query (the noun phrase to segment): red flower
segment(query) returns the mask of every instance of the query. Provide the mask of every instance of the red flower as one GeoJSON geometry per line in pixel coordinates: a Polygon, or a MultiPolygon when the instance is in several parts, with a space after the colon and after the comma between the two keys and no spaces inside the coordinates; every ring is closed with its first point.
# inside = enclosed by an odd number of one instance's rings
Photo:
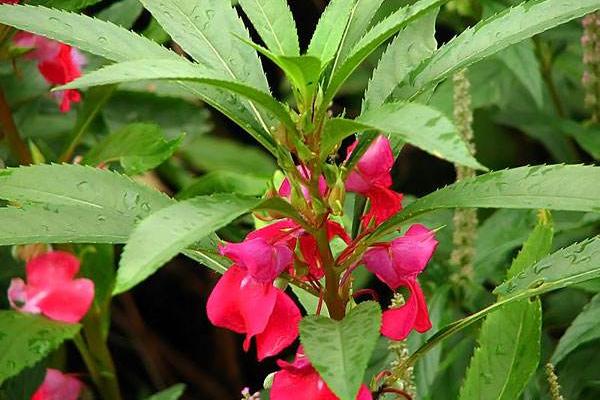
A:
{"type": "Polygon", "coordinates": [[[417,277],[423,270],[431,258],[438,243],[432,231],[421,225],[412,225],[404,236],[400,237],[389,243],[375,245],[365,252],[363,258],[366,268],[377,276],[381,280],[394,290],[401,286],[408,287],[410,294],[408,300],[404,305],[398,308],[391,308],[383,313],[382,334],[394,340],[402,340],[406,338],[413,328],[422,333],[431,328],[427,307],[422,290],[417,281],[417,277]]]}
{"type": "Polygon", "coordinates": [[[45,378],[41,386],[37,390],[32,397],[31,400],[74,400],[78,399],[83,386],[79,380],[69,375],[64,374],[57,370],[53,369],[47,369],[45,378]]]}
{"type": "MultiPolygon", "coordinates": [[[[277,362],[282,371],[276,372],[270,394],[270,400],[338,400],[338,398],[328,387],[311,364],[307,357],[304,355],[302,347],[299,347],[294,362],[290,363],[280,360],[277,362]]],[[[356,400],[372,400],[372,396],[366,385],[362,385],[357,395],[356,400]]]]}
{"type": "MultiPolygon", "coordinates": [[[[394,162],[394,158],[389,140],[383,136],[379,136],[373,142],[357,163],[355,169],[351,172],[346,180],[346,190],[366,196],[370,201],[370,209],[363,217],[363,224],[367,225],[374,219],[377,225],[384,221],[396,213],[401,209],[402,194],[389,189],[392,184],[391,172],[394,162]]],[[[358,142],[349,147],[348,158],[356,146],[358,142]]]]}
{"type": "Polygon", "coordinates": [[[0,0],[0,4],[17,4],[21,1],[19,0],[0,0]]]}
{"type": "Polygon", "coordinates": [[[245,333],[244,350],[248,351],[251,339],[256,336],[258,360],[260,360],[278,353],[293,342],[298,335],[298,327],[301,317],[299,309],[291,299],[281,290],[273,286],[271,282],[263,282],[255,279],[246,269],[234,264],[226,271],[210,294],[207,305],[208,318],[214,325],[232,330],[238,333],[245,333]]]}
{"type": "MultiPolygon", "coordinates": [[[[278,193],[280,196],[289,200],[291,195],[291,185],[288,178],[285,178],[281,184],[278,193]]],[[[321,196],[324,196],[327,191],[328,187],[325,179],[322,175],[319,177],[318,186],[319,192],[321,196]]],[[[299,165],[296,167],[302,177],[306,179],[311,179],[311,174],[307,167],[303,165],[299,165]]],[[[305,185],[301,185],[302,194],[308,203],[310,203],[311,196],[310,195],[309,190],[305,185]]]]}
{"type": "Polygon", "coordinates": [[[69,323],[75,323],[81,320],[89,309],[94,297],[94,283],[88,279],[74,279],[80,267],[79,259],[68,253],[56,251],[47,253],[32,259],[26,266],[27,284],[21,278],[14,278],[11,282],[8,292],[8,297],[12,307],[23,312],[37,314],[42,314],[51,319],[69,323]]]}
{"type": "MultiPolygon", "coordinates": [[[[30,48],[34,49],[25,57],[38,61],[38,70],[50,85],[62,85],[68,83],[81,76],[81,68],[85,61],[82,55],[75,49],[65,44],[49,40],[43,37],[24,32],[20,32],[15,37],[14,41],[17,46],[30,48]]],[[[77,90],[70,89],[56,93],[60,106],[61,112],[68,112],[71,106],[71,102],[80,102],[81,96],[77,90]]]]}

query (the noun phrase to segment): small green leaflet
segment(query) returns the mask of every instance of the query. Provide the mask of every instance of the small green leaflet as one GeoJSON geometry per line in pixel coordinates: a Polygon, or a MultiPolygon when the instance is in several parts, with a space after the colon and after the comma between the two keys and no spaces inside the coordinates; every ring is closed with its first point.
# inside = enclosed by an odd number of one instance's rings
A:
{"type": "Polygon", "coordinates": [[[427,106],[415,103],[390,103],[367,112],[355,120],[335,119],[329,121],[326,126],[323,142],[322,156],[326,155],[346,137],[355,132],[363,130],[375,130],[389,133],[392,148],[398,149],[406,142],[422,149],[440,158],[463,165],[478,169],[485,169],[473,157],[451,121],[440,112],[427,106]]]}
{"type": "Polygon", "coordinates": [[[333,392],[342,400],[354,400],[362,383],[365,371],[378,338],[381,321],[381,309],[377,303],[370,301],[361,303],[349,312],[342,321],[336,321],[320,316],[307,316],[300,322],[300,339],[305,352],[312,364],[333,392]]]}
{"type": "Polygon", "coordinates": [[[221,171],[217,170],[208,173],[198,178],[177,195],[177,199],[186,199],[201,195],[208,195],[212,193],[234,193],[253,196],[258,196],[264,194],[267,187],[267,179],[263,177],[258,177],[246,174],[239,173],[231,171],[221,171]]]}
{"type": "MultiPolygon", "coordinates": [[[[482,325],[477,348],[472,359],[461,390],[459,399],[464,400],[478,399],[501,400],[510,400],[518,398],[538,366],[540,353],[541,315],[541,303],[539,299],[525,299],[505,306],[488,316],[482,325]]],[[[540,211],[538,223],[509,269],[506,277],[511,278],[549,253],[552,245],[553,233],[552,218],[548,212],[540,211]]]]}
{"type": "Polygon", "coordinates": [[[442,208],[504,208],[539,209],[600,212],[600,185],[590,185],[589,182],[600,182],[600,167],[576,165],[530,166],[487,173],[474,178],[466,179],[432,193],[412,203],[401,212],[379,226],[371,236],[370,240],[375,240],[382,235],[393,231],[403,224],[427,212],[442,208]]]}
{"type": "Polygon", "coordinates": [[[300,52],[296,28],[296,24],[286,0],[240,0],[239,2],[242,8],[260,35],[263,41],[272,52],[276,54],[290,56],[298,56],[300,52]]]}
{"type": "Polygon", "coordinates": [[[408,83],[412,88],[412,94],[416,94],[431,84],[439,81],[449,76],[456,71],[483,59],[511,45],[576,18],[600,9],[600,5],[597,0],[529,0],[480,22],[472,28],[468,29],[439,49],[429,60],[425,62],[413,72],[408,83]]]}
{"type": "Polygon", "coordinates": [[[227,194],[218,194],[211,196],[202,196],[180,202],[156,212],[141,222],[135,229],[125,247],[120,261],[114,294],[118,294],[128,290],[155,272],[164,264],[183,250],[249,211],[262,201],[258,198],[227,194]]]}
{"type": "Polygon", "coordinates": [[[119,161],[125,172],[130,175],[140,174],[159,165],[173,154],[182,141],[183,136],[170,141],[166,140],[159,125],[154,124],[136,123],[127,126],[116,132],[109,135],[98,144],[85,156],[83,163],[96,166],[102,163],[106,164],[115,161],[119,161]]]}
{"type": "Polygon", "coordinates": [[[591,341],[600,339],[600,326],[598,322],[600,319],[600,294],[596,294],[586,306],[582,312],[578,315],[561,338],[552,356],[551,360],[553,364],[557,364],[573,351],[580,346],[591,341]]]}
{"type": "Polygon", "coordinates": [[[17,374],[25,368],[32,366],[58,347],[62,342],[75,336],[82,327],[78,324],[68,324],[56,322],[40,316],[19,313],[15,311],[0,311],[0,384],[8,378],[17,374]]]}
{"type": "Polygon", "coordinates": [[[171,387],[153,395],[147,398],[146,400],[178,400],[182,396],[186,386],[183,384],[178,384],[171,387]]]}

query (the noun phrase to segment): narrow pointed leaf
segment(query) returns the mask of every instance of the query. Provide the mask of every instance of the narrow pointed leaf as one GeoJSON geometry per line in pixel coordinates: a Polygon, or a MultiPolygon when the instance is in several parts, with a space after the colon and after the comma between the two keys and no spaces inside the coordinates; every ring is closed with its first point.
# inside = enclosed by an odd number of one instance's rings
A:
{"type": "Polygon", "coordinates": [[[576,165],[553,165],[547,166],[523,167],[493,172],[464,180],[434,192],[418,200],[406,207],[404,211],[391,218],[378,227],[371,237],[374,240],[382,235],[393,231],[403,224],[424,213],[442,208],[492,208],[543,209],[573,211],[600,212],[600,186],[594,183],[600,181],[600,167],[576,165]]]}
{"type": "Polygon", "coordinates": [[[57,348],[62,342],[75,336],[82,327],[78,324],[68,324],[52,321],[44,317],[3,310],[0,314],[0,384],[8,378],[17,374],[25,368],[32,366],[57,348]]]}
{"type": "Polygon", "coordinates": [[[161,210],[142,221],[135,229],[126,245],[121,258],[114,294],[118,294],[128,290],[142,281],[158,270],[161,266],[182,251],[196,242],[230,223],[241,215],[245,214],[260,203],[260,199],[229,194],[218,194],[211,196],[202,196],[177,203],[161,210]]]}
{"type": "Polygon", "coordinates": [[[427,61],[414,71],[405,91],[407,97],[424,89],[430,84],[437,82],[449,76],[456,71],[483,59],[509,46],[571,20],[600,9],[600,3],[596,0],[530,0],[491,17],[470,28],[442,47],[427,61]]]}
{"type": "Polygon", "coordinates": [[[393,39],[380,59],[369,82],[364,97],[362,108],[363,112],[369,109],[381,106],[392,93],[397,85],[407,77],[408,73],[418,66],[422,61],[432,55],[437,47],[437,42],[435,38],[435,26],[438,10],[434,10],[428,14],[410,24],[393,39]]]}
{"type": "Polygon", "coordinates": [[[80,243],[124,243],[137,222],[154,211],[171,204],[172,200],[165,195],[143,185],[138,184],[127,177],[113,172],[77,165],[36,165],[36,166],[7,169],[0,171],[0,198],[10,201],[13,205],[8,207],[0,207],[0,223],[3,227],[0,237],[0,244],[55,243],[75,242],[80,243]]]}
{"type": "Polygon", "coordinates": [[[416,3],[402,8],[392,14],[369,30],[352,49],[345,60],[333,75],[325,93],[323,104],[326,105],[330,103],[344,82],[349,78],[352,73],[371,53],[414,20],[422,16],[447,1],[445,0],[421,0],[416,3]]]}
{"type": "Polygon", "coordinates": [[[415,103],[391,103],[365,113],[355,120],[335,119],[331,120],[327,124],[323,141],[323,155],[327,154],[346,137],[354,132],[368,130],[375,130],[389,134],[393,149],[400,149],[404,143],[409,143],[440,158],[459,164],[478,169],[485,169],[473,157],[451,121],[440,112],[430,107],[415,103]]]}
{"type": "Polygon", "coordinates": [[[342,321],[335,321],[323,316],[307,316],[300,322],[300,339],[305,352],[312,364],[333,392],[342,400],[354,400],[363,381],[364,374],[378,338],[381,321],[381,309],[377,303],[370,301],[361,303],[349,312],[342,321]]]}
{"type": "Polygon", "coordinates": [[[338,51],[337,60],[338,58],[338,65],[345,60],[348,54],[354,46],[361,38],[366,33],[369,26],[378,10],[384,2],[384,0],[356,0],[352,13],[350,17],[346,31],[338,51]]]}
{"type": "Polygon", "coordinates": [[[324,68],[335,56],[347,27],[347,24],[355,4],[357,0],[332,0],[323,13],[318,23],[308,48],[307,55],[316,57],[321,61],[324,68]]]}
{"type": "Polygon", "coordinates": [[[239,3],[266,45],[273,53],[281,55],[294,56],[299,56],[299,45],[295,22],[286,0],[240,0],[239,3]]]}
{"type": "MultiPolygon", "coordinates": [[[[526,299],[505,306],[496,312],[489,315],[482,325],[478,341],[479,345],[472,358],[459,396],[461,400],[479,399],[510,400],[518,398],[539,364],[540,352],[541,318],[541,302],[538,298],[530,300],[526,299]]],[[[547,255],[551,250],[553,235],[553,226],[550,213],[542,211],[539,216],[539,221],[507,273],[507,278],[512,278],[547,255]]]]}
{"type": "MultiPolygon", "coordinates": [[[[229,90],[254,101],[278,117],[281,122],[293,130],[295,126],[288,112],[283,105],[274,99],[267,93],[237,81],[222,79],[217,76],[210,70],[199,64],[194,64],[182,59],[164,60],[163,59],[131,61],[110,65],[93,72],[89,73],[74,81],[55,90],[62,90],[70,88],[79,88],[144,80],[167,80],[194,81],[229,90]]],[[[266,146],[271,144],[274,140],[265,132],[256,138],[266,146]]]]}

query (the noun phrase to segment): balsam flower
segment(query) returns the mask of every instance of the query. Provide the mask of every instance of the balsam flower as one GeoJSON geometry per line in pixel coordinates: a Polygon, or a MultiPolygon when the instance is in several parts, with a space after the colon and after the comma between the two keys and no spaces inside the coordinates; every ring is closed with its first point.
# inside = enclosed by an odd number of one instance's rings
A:
{"type": "MultiPolygon", "coordinates": [[[[392,184],[391,171],[394,164],[394,157],[389,140],[385,136],[379,135],[372,143],[362,156],[348,176],[345,183],[347,191],[359,193],[367,197],[370,201],[370,209],[363,217],[363,224],[368,225],[373,219],[377,225],[396,213],[401,209],[402,194],[395,192],[389,188],[392,184]]],[[[356,142],[348,149],[348,158],[356,146],[358,142],[356,142]]]]}
{"type": "Polygon", "coordinates": [[[258,359],[260,360],[278,353],[293,342],[298,337],[298,325],[301,318],[299,309],[284,291],[273,286],[273,282],[282,271],[292,263],[294,253],[284,244],[270,244],[262,237],[248,239],[238,244],[227,244],[221,248],[222,254],[232,259],[235,263],[226,271],[210,294],[207,305],[208,318],[214,325],[232,330],[246,335],[243,347],[247,352],[252,338],[256,337],[258,359]]]}
{"type": "Polygon", "coordinates": [[[83,278],[75,279],[80,267],[79,259],[69,253],[58,251],[46,253],[33,259],[26,264],[26,283],[20,278],[12,279],[8,292],[8,298],[12,307],[22,312],[36,314],[42,314],[53,320],[69,323],[75,323],[81,320],[90,308],[94,297],[94,284],[91,280],[83,278]]]}
{"type": "Polygon", "coordinates": [[[382,328],[382,334],[394,340],[404,340],[413,329],[422,333],[431,328],[431,324],[423,292],[417,280],[417,276],[421,273],[431,258],[439,242],[435,238],[434,233],[422,225],[417,224],[410,227],[405,234],[389,243],[377,244],[366,251],[363,257],[363,261],[367,269],[373,273],[393,290],[403,286],[407,287],[410,293],[409,298],[403,306],[391,308],[383,313],[382,328]]]}
{"type": "MultiPolygon", "coordinates": [[[[295,360],[291,363],[280,360],[276,361],[281,369],[275,374],[273,384],[271,388],[270,395],[270,400],[338,400],[339,398],[331,391],[307,358],[304,354],[301,346],[296,355],[295,360]]],[[[360,389],[355,400],[372,400],[372,396],[367,386],[363,384],[360,389]]]]}
{"type": "Polygon", "coordinates": [[[78,379],[54,369],[47,369],[44,381],[31,398],[31,400],[76,400],[79,398],[83,385],[78,379]]]}
{"type": "MultiPolygon", "coordinates": [[[[33,50],[25,55],[26,58],[38,61],[38,69],[47,82],[52,85],[62,85],[68,83],[81,76],[81,69],[86,60],[79,51],[65,44],[50,40],[40,36],[25,32],[20,32],[14,37],[14,42],[18,47],[32,48],[33,50]]],[[[55,95],[59,102],[61,112],[68,112],[71,107],[71,103],[81,101],[81,96],[80,92],[74,89],[57,92],[55,95]]]]}

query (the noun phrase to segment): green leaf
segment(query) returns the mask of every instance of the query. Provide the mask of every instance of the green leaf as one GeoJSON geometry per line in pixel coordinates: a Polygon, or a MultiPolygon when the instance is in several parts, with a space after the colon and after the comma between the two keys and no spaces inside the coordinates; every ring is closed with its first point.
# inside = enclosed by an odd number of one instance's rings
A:
{"type": "Polygon", "coordinates": [[[441,208],[495,208],[540,209],[600,212],[600,186],[593,184],[600,181],[600,167],[573,165],[553,165],[545,166],[523,167],[493,172],[473,178],[466,179],[432,193],[416,201],[378,227],[372,235],[373,239],[391,231],[419,215],[441,208]]]}
{"type": "Polygon", "coordinates": [[[558,364],[568,355],[580,346],[584,344],[600,338],[600,327],[598,323],[600,316],[600,294],[596,294],[592,299],[575,319],[563,335],[560,340],[552,356],[551,360],[553,364],[558,364]]]}
{"type": "Polygon", "coordinates": [[[135,229],[126,245],[121,258],[114,295],[128,290],[155,272],[165,263],[189,246],[230,223],[238,217],[248,212],[262,201],[257,198],[228,194],[217,194],[212,196],[203,196],[180,202],[157,212],[142,221],[135,229]]]}
{"type": "Polygon", "coordinates": [[[596,278],[600,276],[600,237],[596,236],[562,249],[543,259],[495,289],[495,293],[502,296],[510,296],[533,288],[538,292],[544,292],[569,286],[577,283],[596,278]]]}
{"type": "Polygon", "coordinates": [[[419,65],[422,61],[432,55],[437,47],[437,42],[435,38],[435,24],[439,10],[435,10],[410,24],[393,39],[380,59],[369,82],[364,97],[362,108],[363,112],[369,109],[380,107],[392,93],[396,86],[406,78],[409,72],[419,65]]]}
{"type": "MultiPolygon", "coordinates": [[[[461,390],[459,400],[475,399],[483,399],[510,400],[518,398],[538,366],[540,354],[541,314],[541,303],[539,299],[529,300],[525,299],[505,306],[498,311],[488,316],[482,325],[479,340],[479,345],[472,358],[461,390]]],[[[509,279],[513,277],[548,254],[551,250],[553,235],[553,226],[550,213],[543,211],[539,214],[539,221],[507,273],[509,279]]]]}
{"type": "Polygon", "coordinates": [[[353,47],[367,31],[368,28],[374,17],[384,1],[385,0],[356,0],[354,7],[352,9],[350,17],[348,21],[347,27],[336,56],[336,65],[343,62],[353,47]]]}
{"type": "MultiPolygon", "coordinates": [[[[249,36],[241,20],[228,1],[216,0],[140,0],[144,5],[178,44],[198,62],[215,71],[217,77],[223,79],[237,81],[264,92],[269,92],[269,87],[262,66],[256,52],[239,42],[235,36],[249,40],[249,36]]],[[[254,105],[237,99],[236,103],[242,104],[253,115],[267,135],[273,123],[269,117],[261,113],[254,105]]]]}
{"type": "Polygon", "coordinates": [[[418,93],[435,83],[449,76],[453,73],[512,45],[559,25],[599,9],[600,5],[597,0],[581,0],[575,2],[571,0],[530,0],[482,21],[472,28],[468,29],[445,45],[440,48],[432,57],[413,72],[409,83],[411,87],[409,95],[418,93]]]}
{"type": "Polygon", "coordinates": [[[115,255],[114,246],[108,245],[91,245],[87,244],[76,247],[77,256],[81,261],[81,265],[80,276],[91,279],[94,283],[94,302],[95,306],[100,307],[108,306],[110,302],[112,290],[114,286],[115,276],[115,255]]]}
{"type": "MultiPolygon", "coordinates": [[[[318,307],[319,298],[311,293],[297,286],[291,285],[291,289],[296,296],[308,315],[315,315],[318,307]]],[[[329,317],[329,312],[325,304],[322,304],[320,315],[325,317],[329,317]]]]}
{"type": "Polygon", "coordinates": [[[294,56],[299,56],[299,45],[295,22],[286,0],[240,0],[239,3],[266,45],[273,53],[281,55],[294,56]]]}
{"type": "Polygon", "coordinates": [[[147,400],[178,400],[183,394],[185,390],[186,386],[183,384],[177,384],[167,389],[153,395],[147,398],[147,400]]]}
{"type": "Polygon", "coordinates": [[[183,137],[169,141],[165,139],[160,127],[154,124],[139,123],[129,125],[114,133],[107,136],[85,156],[83,163],[96,166],[102,163],[109,163],[118,160],[125,171],[128,175],[136,175],[151,169],[159,165],[173,154],[182,141],[183,137]]]}
{"type": "Polygon", "coordinates": [[[344,138],[357,131],[366,130],[375,130],[389,133],[393,148],[399,149],[405,141],[440,158],[476,169],[485,169],[473,157],[451,121],[440,112],[430,107],[415,103],[390,103],[366,112],[355,120],[334,119],[327,122],[323,143],[322,157],[328,153],[344,138]]]}
{"type": "Polygon", "coordinates": [[[177,198],[181,200],[190,198],[201,195],[208,195],[214,193],[234,193],[253,196],[258,196],[265,193],[267,186],[267,181],[265,178],[228,171],[213,171],[197,179],[177,195],[177,198]]]}
{"type": "MultiPolygon", "coordinates": [[[[39,7],[8,5],[0,5],[0,22],[9,25],[69,44],[80,49],[118,62],[135,60],[161,58],[180,60],[178,55],[161,46],[153,41],[108,22],[98,20],[82,15],[39,7]]],[[[275,144],[268,134],[268,127],[266,123],[258,121],[254,110],[247,110],[248,105],[240,100],[225,93],[221,90],[207,85],[189,82],[179,82],[178,84],[222,112],[256,138],[262,138],[258,141],[270,151],[275,153],[275,144]]],[[[224,37],[220,29],[218,34],[224,37]]],[[[246,65],[242,62],[236,65],[246,65]]]]}
{"type": "Polygon", "coordinates": [[[336,321],[320,316],[307,316],[300,322],[300,339],[305,352],[312,364],[333,392],[342,400],[354,400],[362,383],[365,371],[378,338],[381,321],[381,309],[377,303],[369,301],[361,303],[349,312],[342,321],[336,321]]]}
{"type": "Polygon", "coordinates": [[[349,55],[339,68],[333,75],[325,93],[322,104],[326,107],[332,100],[342,85],[359,65],[377,48],[414,20],[418,18],[442,4],[447,0],[421,0],[416,3],[402,8],[392,14],[369,30],[352,49],[349,55]]]}
{"type": "Polygon", "coordinates": [[[244,42],[265,56],[279,67],[285,74],[292,85],[301,95],[305,103],[312,100],[312,94],[319,80],[321,72],[321,62],[318,58],[306,55],[298,56],[288,56],[278,55],[268,50],[263,47],[251,42],[244,42]]]}
{"type": "Polygon", "coordinates": [[[321,60],[323,68],[333,59],[337,52],[347,28],[347,24],[355,6],[356,0],[332,0],[327,7],[321,16],[312,37],[307,51],[307,55],[316,57],[321,60]]]}
{"type": "Polygon", "coordinates": [[[73,242],[82,243],[123,243],[127,238],[135,223],[152,212],[171,204],[172,200],[148,187],[136,183],[127,177],[113,172],[77,165],[38,165],[4,170],[0,171],[0,198],[11,201],[14,206],[0,207],[0,223],[3,227],[0,234],[0,244],[55,243],[73,242]]]}
{"type": "Polygon", "coordinates": [[[31,399],[44,380],[46,373],[45,361],[43,360],[38,362],[32,367],[26,368],[20,371],[17,375],[12,377],[5,381],[0,387],[0,400],[10,400],[31,399]]]}
{"type": "MultiPolygon", "coordinates": [[[[279,118],[281,122],[291,130],[295,130],[295,126],[286,108],[268,93],[254,88],[238,81],[227,80],[219,78],[209,69],[200,64],[194,64],[182,58],[178,60],[167,60],[163,59],[130,61],[110,65],[85,75],[68,84],[59,87],[54,90],[61,90],[144,80],[191,80],[231,91],[256,102],[279,118]]],[[[273,140],[269,133],[265,131],[255,138],[266,147],[272,146],[273,140]]]]}
{"type": "Polygon", "coordinates": [[[62,342],[75,336],[80,329],[80,324],[68,324],[56,322],[43,317],[20,313],[13,311],[0,311],[0,384],[8,378],[17,374],[25,368],[32,366],[58,347],[62,342]]]}
{"type": "Polygon", "coordinates": [[[27,31],[66,43],[82,50],[116,61],[121,61],[150,58],[166,58],[177,57],[174,53],[152,41],[145,38],[135,33],[119,27],[112,23],[96,19],[80,14],[71,13],[42,7],[6,5],[0,5],[0,22],[27,31]]]}

